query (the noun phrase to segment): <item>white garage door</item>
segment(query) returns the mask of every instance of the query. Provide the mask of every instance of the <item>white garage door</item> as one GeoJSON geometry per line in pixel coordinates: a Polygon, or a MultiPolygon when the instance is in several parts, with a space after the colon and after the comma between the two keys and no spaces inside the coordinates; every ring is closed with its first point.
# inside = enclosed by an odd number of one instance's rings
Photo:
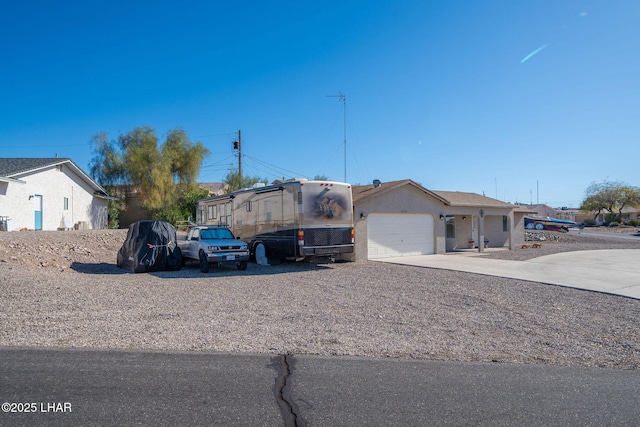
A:
{"type": "Polygon", "coordinates": [[[378,214],[372,213],[367,216],[368,250],[368,259],[390,257],[409,256],[435,253],[434,248],[434,220],[431,215],[417,214],[378,214]]]}

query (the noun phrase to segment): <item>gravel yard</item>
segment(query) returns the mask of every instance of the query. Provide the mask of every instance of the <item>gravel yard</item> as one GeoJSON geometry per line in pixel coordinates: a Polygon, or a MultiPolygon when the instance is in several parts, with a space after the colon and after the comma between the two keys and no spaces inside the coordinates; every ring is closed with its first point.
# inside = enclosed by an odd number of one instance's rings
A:
{"type": "MultiPolygon", "coordinates": [[[[349,355],[467,361],[483,361],[632,368],[640,368],[640,301],[627,298],[529,282],[463,273],[371,262],[327,264],[293,263],[262,267],[251,263],[246,271],[218,267],[203,275],[194,263],[180,271],[130,275],[114,265],[116,256],[127,230],[100,230],[85,232],[26,232],[0,233],[0,345],[237,352],[288,354],[349,355]]],[[[640,243],[609,238],[561,234],[559,241],[544,241],[541,248],[491,252],[488,257],[519,260],[570,250],[640,248],[640,243]]]]}

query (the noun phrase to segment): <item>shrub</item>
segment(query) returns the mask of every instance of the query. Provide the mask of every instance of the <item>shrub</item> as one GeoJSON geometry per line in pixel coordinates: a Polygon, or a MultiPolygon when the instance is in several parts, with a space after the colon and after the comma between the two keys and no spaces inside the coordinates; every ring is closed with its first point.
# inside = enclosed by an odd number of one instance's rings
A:
{"type": "Polygon", "coordinates": [[[618,227],[619,225],[619,223],[615,221],[611,222],[608,225],[608,227],[618,227]]]}
{"type": "Polygon", "coordinates": [[[636,227],[640,224],[640,221],[632,219],[630,220],[628,220],[626,224],[629,226],[636,227]]]}
{"type": "Polygon", "coordinates": [[[108,229],[119,229],[120,225],[119,220],[119,213],[123,210],[124,206],[121,200],[108,200],[108,229]]]}
{"type": "Polygon", "coordinates": [[[593,219],[585,219],[583,222],[584,226],[587,227],[592,227],[596,226],[596,221],[593,219]]]}
{"type": "Polygon", "coordinates": [[[612,212],[605,214],[604,222],[606,223],[619,222],[619,218],[618,214],[612,212]]]}

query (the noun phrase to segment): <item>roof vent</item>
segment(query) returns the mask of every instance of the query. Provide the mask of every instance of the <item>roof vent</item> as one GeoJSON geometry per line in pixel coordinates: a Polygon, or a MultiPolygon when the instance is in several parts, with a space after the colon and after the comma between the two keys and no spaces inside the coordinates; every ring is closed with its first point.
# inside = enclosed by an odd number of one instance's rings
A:
{"type": "Polygon", "coordinates": [[[375,180],[374,178],[373,183],[374,188],[377,188],[381,186],[382,184],[380,180],[376,179],[375,180]]]}

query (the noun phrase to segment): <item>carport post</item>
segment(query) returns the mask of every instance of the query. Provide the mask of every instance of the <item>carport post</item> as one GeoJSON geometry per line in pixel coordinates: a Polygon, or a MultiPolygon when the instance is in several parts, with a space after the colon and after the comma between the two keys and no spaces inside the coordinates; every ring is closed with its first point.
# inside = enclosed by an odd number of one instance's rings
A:
{"type": "Polygon", "coordinates": [[[515,239],[514,230],[515,225],[514,220],[514,214],[513,210],[509,213],[508,218],[508,232],[509,246],[509,250],[513,250],[515,248],[514,237],[515,239]]]}
{"type": "Polygon", "coordinates": [[[482,253],[483,251],[484,253],[484,213],[483,209],[480,209],[479,213],[478,230],[478,251],[482,253]]]}

